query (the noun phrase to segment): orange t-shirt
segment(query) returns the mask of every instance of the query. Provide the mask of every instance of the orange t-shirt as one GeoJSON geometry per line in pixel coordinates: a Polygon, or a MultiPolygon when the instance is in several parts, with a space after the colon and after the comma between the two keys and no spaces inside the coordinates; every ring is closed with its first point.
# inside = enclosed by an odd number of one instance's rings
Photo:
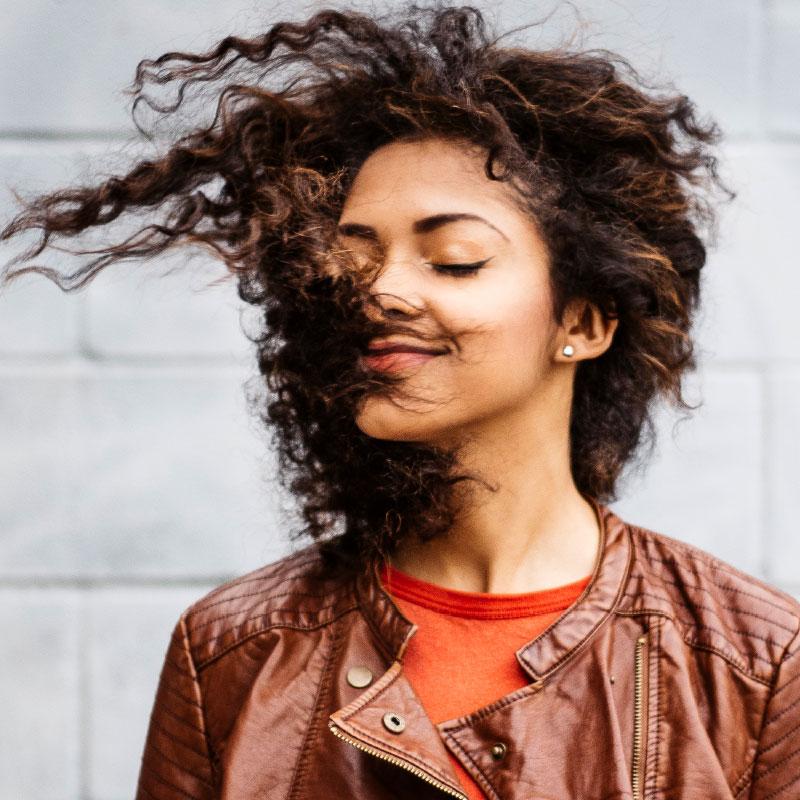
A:
{"type": "MultiPolygon", "coordinates": [[[[516,659],[515,652],[549,626],[585,590],[591,575],[567,585],[527,593],[503,594],[458,591],[420,580],[389,565],[384,566],[381,572],[381,582],[402,613],[419,627],[408,643],[403,659],[403,669],[427,713],[434,724],[467,714],[530,683],[531,679],[516,659]],[[451,665],[448,670],[441,669],[444,664],[451,665]]],[[[486,800],[486,795],[453,754],[448,751],[451,762],[469,800],[486,800]]]]}

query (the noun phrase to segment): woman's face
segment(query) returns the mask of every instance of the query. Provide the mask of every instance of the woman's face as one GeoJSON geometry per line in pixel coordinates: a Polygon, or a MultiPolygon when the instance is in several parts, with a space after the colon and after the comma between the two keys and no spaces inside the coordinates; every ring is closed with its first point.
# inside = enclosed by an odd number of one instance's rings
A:
{"type": "MultiPolygon", "coordinates": [[[[431,139],[420,142],[393,142],[373,152],[359,170],[341,213],[338,231],[340,244],[365,256],[380,252],[379,271],[372,287],[386,320],[400,321],[406,332],[389,338],[413,343],[415,331],[426,338],[421,346],[447,348],[446,353],[414,361],[412,357],[383,358],[402,379],[402,397],[367,395],[355,421],[364,434],[381,439],[444,443],[453,434],[478,431],[484,426],[535,413],[538,406],[553,400],[553,380],[559,375],[559,402],[568,407],[571,397],[562,393],[566,378],[571,383],[570,359],[560,354],[564,343],[572,342],[552,317],[547,250],[531,217],[514,205],[509,186],[484,176],[484,155],[443,139],[431,139]],[[467,265],[482,262],[474,272],[449,273],[434,265],[467,265]]],[[[378,368],[382,360],[367,361],[378,368]]]]}

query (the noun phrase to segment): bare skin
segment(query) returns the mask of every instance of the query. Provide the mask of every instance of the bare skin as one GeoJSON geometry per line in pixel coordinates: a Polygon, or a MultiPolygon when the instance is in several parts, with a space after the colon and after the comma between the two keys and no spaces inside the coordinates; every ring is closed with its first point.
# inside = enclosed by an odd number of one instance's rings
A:
{"type": "Polygon", "coordinates": [[[355,421],[363,433],[380,439],[445,443],[470,439],[461,464],[499,487],[497,493],[481,490],[445,537],[425,544],[410,539],[400,544],[391,561],[395,567],[422,580],[465,592],[522,593],[560,586],[590,576],[597,556],[600,535],[594,511],[575,485],[569,465],[569,421],[576,362],[600,356],[610,345],[618,320],[606,320],[594,305],[582,300],[572,302],[561,321],[552,319],[547,250],[533,219],[512,203],[509,186],[489,180],[483,172],[484,155],[452,142],[430,138],[423,142],[394,142],[372,153],[358,173],[339,219],[342,242],[352,248],[381,246],[383,266],[373,286],[384,312],[405,320],[416,331],[437,335],[450,352],[404,369],[404,385],[423,401],[399,405],[377,395],[366,398],[355,421]],[[415,233],[411,225],[422,217],[453,212],[473,213],[486,219],[449,222],[423,233],[415,233]],[[475,274],[455,275],[436,270],[430,265],[473,263],[489,258],[475,274]],[[561,353],[567,343],[575,349],[572,357],[561,353]],[[372,228],[367,234],[351,224],[372,228]]]}

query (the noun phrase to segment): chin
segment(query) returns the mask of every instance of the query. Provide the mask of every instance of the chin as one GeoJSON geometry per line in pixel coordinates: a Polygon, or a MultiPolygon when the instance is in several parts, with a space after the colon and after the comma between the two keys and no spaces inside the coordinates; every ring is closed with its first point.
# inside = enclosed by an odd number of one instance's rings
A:
{"type": "Polygon", "coordinates": [[[373,439],[392,441],[426,441],[428,434],[417,424],[410,423],[406,425],[400,424],[396,421],[370,415],[359,415],[355,420],[358,428],[366,435],[373,439]]]}
{"type": "Polygon", "coordinates": [[[442,444],[451,437],[455,429],[453,419],[445,419],[441,409],[410,410],[398,407],[386,400],[369,400],[355,418],[356,425],[366,435],[375,439],[391,441],[404,441],[434,444],[442,444]]]}
{"type": "Polygon", "coordinates": [[[438,427],[432,420],[425,420],[425,411],[421,412],[399,408],[388,400],[372,398],[365,403],[355,418],[356,425],[365,435],[376,439],[398,441],[425,441],[430,435],[434,435],[438,427]]]}

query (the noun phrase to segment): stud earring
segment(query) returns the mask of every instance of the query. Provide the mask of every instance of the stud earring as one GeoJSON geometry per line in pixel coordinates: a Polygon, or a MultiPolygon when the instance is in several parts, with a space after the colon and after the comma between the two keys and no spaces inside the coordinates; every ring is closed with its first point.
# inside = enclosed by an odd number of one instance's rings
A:
{"type": "Polygon", "coordinates": [[[572,345],[568,344],[564,346],[562,351],[565,356],[572,356],[574,353],[574,348],[572,345]]]}

